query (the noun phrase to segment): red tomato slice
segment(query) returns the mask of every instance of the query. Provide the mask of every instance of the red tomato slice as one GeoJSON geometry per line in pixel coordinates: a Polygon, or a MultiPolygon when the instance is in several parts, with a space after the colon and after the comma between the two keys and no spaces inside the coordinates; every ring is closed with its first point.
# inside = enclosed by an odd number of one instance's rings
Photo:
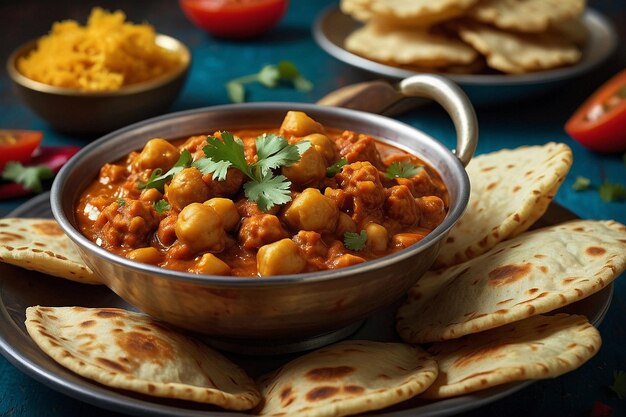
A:
{"type": "Polygon", "coordinates": [[[34,152],[42,141],[43,133],[39,131],[15,130],[0,130],[0,174],[4,169],[5,164],[10,161],[17,161],[24,164],[31,160],[34,152]]]}
{"type": "Polygon", "coordinates": [[[621,152],[626,150],[626,70],[623,70],[605,83],[589,98],[579,108],[566,123],[565,128],[567,133],[584,146],[591,150],[601,152],[621,152]]]}
{"type": "Polygon", "coordinates": [[[231,38],[246,38],[261,34],[275,26],[285,13],[288,5],[288,0],[178,0],[185,15],[198,26],[213,35],[231,38]]]}

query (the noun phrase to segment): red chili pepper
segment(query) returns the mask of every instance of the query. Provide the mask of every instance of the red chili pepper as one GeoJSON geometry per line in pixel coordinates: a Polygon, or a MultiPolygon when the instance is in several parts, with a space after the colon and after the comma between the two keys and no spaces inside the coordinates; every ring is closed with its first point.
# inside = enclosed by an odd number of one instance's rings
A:
{"type": "Polygon", "coordinates": [[[593,405],[590,413],[590,417],[609,417],[613,415],[613,408],[599,401],[595,401],[593,405]]]}
{"type": "MultiPolygon", "coordinates": [[[[51,169],[54,174],[58,173],[61,168],[73,155],[77,153],[80,147],[76,146],[65,146],[61,147],[41,147],[38,155],[31,159],[28,165],[32,166],[37,165],[44,165],[51,169]]],[[[4,182],[0,184],[0,200],[16,198],[24,196],[32,193],[33,192],[22,185],[14,182],[4,182]]]]}

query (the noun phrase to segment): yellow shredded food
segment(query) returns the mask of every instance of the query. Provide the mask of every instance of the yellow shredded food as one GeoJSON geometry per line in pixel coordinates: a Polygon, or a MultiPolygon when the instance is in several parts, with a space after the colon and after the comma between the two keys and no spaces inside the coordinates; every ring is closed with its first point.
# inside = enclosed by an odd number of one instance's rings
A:
{"type": "Polygon", "coordinates": [[[92,10],[85,27],[72,19],[54,23],[49,34],[42,37],[38,40],[36,49],[26,57],[19,59],[18,70],[28,78],[51,85],[78,89],[86,91],[109,91],[133,84],[155,79],[176,69],[182,64],[178,55],[155,44],[156,33],[152,25],[126,22],[126,15],[121,11],[110,12],[97,7],[92,10]]]}

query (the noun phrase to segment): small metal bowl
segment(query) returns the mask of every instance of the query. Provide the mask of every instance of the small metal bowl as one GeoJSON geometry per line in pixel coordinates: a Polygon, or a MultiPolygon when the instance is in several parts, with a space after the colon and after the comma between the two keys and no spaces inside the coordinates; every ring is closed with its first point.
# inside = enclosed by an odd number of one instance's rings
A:
{"type": "Polygon", "coordinates": [[[53,86],[30,79],[19,72],[16,65],[20,58],[28,55],[38,45],[36,40],[30,41],[21,46],[11,54],[7,62],[7,71],[19,96],[35,113],[56,129],[63,132],[81,135],[105,134],[126,125],[164,113],[177,97],[184,84],[191,63],[191,55],[187,47],[179,41],[167,35],[157,34],[156,44],[181,56],[181,66],[171,73],[157,79],[128,86],[115,91],[99,92],[81,91],[77,89],[53,86]]]}
{"type": "Polygon", "coordinates": [[[465,210],[469,196],[469,182],[464,166],[473,155],[477,138],[476,116],[463,92],[451,82],[437,76],[421,75],[404,81],[404,90],[436,99],[447,109],[456,126],[458,139],[456,154],[434,139],[408,125],[380,115],[341,108],[297,103],[262,103],[218,106],[169,114],[132,125],[109,134],[87,146],[68,162],[55,179],[51,193],[53,215],[77,247],[87,265],[101,277],[102,282],[128,302],[152,316],[189,330],[210,335],[214,345],[250,353],[263,352],[263,343],[269,351],[296,350],[315,346],[343,336],[374,311],[398,300],[432,264],[446,235],[465,210]],[[74,212],[79,195],[97,175],[102,164],[118,160],[131,151],[137,150],[153,137],[173,139],[205,132],[279,126],[287,110],[301,110],[326,126],[365,133],[420,156],[440,174],[449,191],[449,212],[445,220],[423,240],[403,250],[376,260],[345,268],[304,274],[251,278],[199,275],[175,271],[135,262],[114,254],[98,246],[79,232],[74,212]],[[305,344],[292,344],[309,339],[305,344]]]}

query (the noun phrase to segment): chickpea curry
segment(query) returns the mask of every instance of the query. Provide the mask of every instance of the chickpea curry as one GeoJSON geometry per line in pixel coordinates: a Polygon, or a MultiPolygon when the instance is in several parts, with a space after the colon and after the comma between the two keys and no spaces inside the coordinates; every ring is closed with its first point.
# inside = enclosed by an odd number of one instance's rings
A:
{"type": "Polygon", "coordinates": [[[98,177],[81,195],[76,208],[78,224],[82,233],[101,247],[130,259],[170,269],[200,274],[246,276],[250,277],[290,274],[346,267],[384,256],[407,247],[420,240],[444,220],[448,209],[446,188],[436,172],[416,156],[363,134],[324,127],[303,112],[289,111],[278,129],[248,130],[200,135],[173,141],[157,138],[149,140],[140,152],[131,152],[125,159],[102,166],[98,177]]]}

